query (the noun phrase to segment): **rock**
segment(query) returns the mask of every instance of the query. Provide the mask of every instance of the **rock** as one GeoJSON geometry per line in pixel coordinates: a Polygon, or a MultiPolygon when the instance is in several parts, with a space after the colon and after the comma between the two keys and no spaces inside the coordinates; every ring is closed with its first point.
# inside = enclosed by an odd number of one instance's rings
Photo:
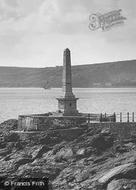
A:
{"type": "Polygon", "coordinates": [[[18,152],[16,155],[16,153],[12,155],[12,158],[17,157],[20,155],[22,155],[24,158],[24,156],[30,158],[32,158],[34,161],[34,159],[42,157],[43,154],[49,150],[51,149],[47,146],[45,145],[38,145],[32,146],[28,145],[30,146],[25,147],[19,151],[16,152],[18,152]]]}
{"type": "Polygon", "coordinates": [[[91,156],[87,158],[87,161],[93,161],[94,159],[95,158],[91,156]]]}
{"type": "Polygon", "coordinates": [[[47,152],[42,155],[42,157],[45,159],[43,160],[47,160],[50,159],[52,156],[54,158],[53,154],[53,150],[51,150],[47,152]]]}
{"type": "Polygon", "coordinates": [[[20,158],[19,160],[15,162],[15,164],[16,168],[21,167],[19,166],[24,165],[28,163],[34,161],[32,159],[28,158],[20,158]]]}
{"type": "Polygon", "coordinates": [[[76,154],[79,155],[84,155],[85,151],[85,148],[82,148],[78,150],[76,154]]]}
{"type": "Polygon", "coordinates": [[[130,149],[131,148],[132,149],[136,147],[134,143],[130,142],[128,143],[126,143],[125,146],[126,147],[130,149]]]}
{"type": "Polygon", "coordinates": [[[101,134],[107,134],[105,135],[110,134],[110,128],[105,128],[101,130],[101,134]]]}
{"type": "Polygon", "coordinates": [[[5,156],[10,153],[10,152],[11,151],[6,148],[2,148],[4,149],[0,149],[0,156],[5,156]]]}
{"type": "Polygon", "coordinates": [[[118,180],[114,180],[109,183],[107,187],[107,190],[136,190],[136,180],[124,179],[120,179],[118,180]]]}
{"type": "Polygon", "coordinates": [[[75,177],[77,182],[80,182],[85,180],[89,178],[90,172],[89,170],[85,170],[81,172],[81,170],[75,177]]]}
{"type": "Polygon", "coordinates": [[[101,158],[96,158],[93,163],[95,164],[98,163],[96,164],[103,162],[108,158],[106,157],[99,157],[101,158]]]}
{"type": "Polygon", "coordinates": [[[31,167],[27,162],[27,164],[19,166],[17,171],[16,171],[15,175],[22,177],[23,176],[24,178],[25,174],[27,174],[28,171],[31,171],[31,167]]]}
{"type": "Polygon", "coordinates": [[[46,145],[42,145],[41,148],[38,148],[40,149],[35,152],[35,154],[36,152],[35,157],[32,158],[38,158],[42,157],[42,155],[52,149],[50,147],[46,145]]]}
{"type": "Polygon", "coordinates": [[[12,130],[16,130],[16,128],[17,130],[18,120],[14,119],[10,119],[0,124],[0,132],[3,131],[1,132],[6,133],[12,130]]]}
{"type": "Polygon", "coordinates": [[[112,169],[106,173],[100,178],[99,178],[98,182],[102,184],[106,184],[107,183],[113,179],[118,177],[119,176],[121,178],[125,177],[128,178],[133,178],[135,176],[136,170],[136,165],[133,163],[130,163],[122,165],[116,167],[112,169]]]}
{"type": "Polygon", "coordinates": [[[68,160],[69,159],[73,156],[73,152],[71,148],[63,148],[58,152],[56,154],[56,160],[58,160],[58,161],[62,159],[68,160]]]}
{"type": "Polygon", "coordinates": [[[18,134],[16,133],[8,133],[5,137],[5,141],[10,142],[18,142],[20,138],[18,134]]]}
{"type": "Polygon", "coordinates": [[[124,146],[118,145],[115,147],[116,152],[121,153],[127,152],[128,150],[128,148],[127,147],[123,145],[124,146]]]}
{"type": "Polygon", "coordinates": [[[11,173],[9,172],[14,172],[15,171],[15,167],[13,161],[11,160],[7,161],[1,160],[0,163],[0,176],[4,176],[3,175],[7,176],[11,173]]]}
{"type": "Polygon", "coordinates": [[[60,152],[60,149],[65,147],[66,143],[65,141],[60,142],[62,143],[56,144],[53,148],[53,154],[56,154],[59,150],[60,152]]]}
{"type": "Polygon", "coordinates": [[[32,159],[36,159],[38,156],[40,151],[43,147],[41,144],[40,146],[39,145],[31,147],[28,153],[28,155],[31,155],[32,159]]]}
{"type": "Polygon", "coordinates": [[[113,146],[114,140],[113,136],[109,134],[110,135],[105,134],[107,135],[101,133],[100,134],[94,135],[92,141],[92,147],[96,149],[97,153],[101,153],[107,149],[113,146]]]}

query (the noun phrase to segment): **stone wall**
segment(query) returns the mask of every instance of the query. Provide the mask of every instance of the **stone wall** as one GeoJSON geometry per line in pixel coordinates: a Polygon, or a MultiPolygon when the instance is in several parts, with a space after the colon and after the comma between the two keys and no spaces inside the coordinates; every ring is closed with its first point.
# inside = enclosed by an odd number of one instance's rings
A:
{"type": "Polygon", "coordinates": [[[52,120],[47,116],[29,115],[31,116],[19,116],[18,121],[18,130],[23,131],[21,130],[28,131],[36,131],[34,130],[42,131],[47,130],[51,125],[52,127],[52,120]]]}
{"type": "Polygon", "coordinates": [[[51,129],[66,128],[70,128],[79,127],[81,123],[85,123],[86,122],[86,118],[84,117],[80,118],[74,117],[66,117],[48,116],[41,115],[35,114],[37,115],[25,115],[19,116],[18,121],[18,130],[21,131],[44,131],[50,128],[51,129]]]}
{"type": "Polygon", "coordinates": [[[129,123],[125,122],[119,123],[121,122],[110,122],[88,123],[90,124],[86,123],[87,124],[83,126],[79,124],[79,122],[81,120],[75,119],[72,124],[68,123],[69,119],[62,118],[60,119],[55,118],[46,116],[36,115],[31,115],[29,116],[19,116],[18,123],[18,130],[21,131],[46,131],[49,129],[54,130],[65,129],[80,128],[80,129],[89,127],[90,128],[101,128],[101,130],[110,130],[110,132],[117,135],[118,137],[123,139],[128,138],[131,136],[136,135],[136,122],[131,122],[129,123]],[[76,122],[77,120],[78,122],[76,122]]]}

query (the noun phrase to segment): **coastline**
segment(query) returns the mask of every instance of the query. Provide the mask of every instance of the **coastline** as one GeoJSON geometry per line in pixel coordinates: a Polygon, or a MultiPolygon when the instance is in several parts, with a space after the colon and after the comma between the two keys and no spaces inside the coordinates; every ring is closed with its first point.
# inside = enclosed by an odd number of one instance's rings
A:
{"type": "Polygon", "coordinates": [[[132,134],[131,138],[120,140],[108,130],[100,127],[85,127],[81,134],[77,136],[68,135],[62,137],[57,131],[48,130],[37,134],[33,134],[28,135],[25,141],[21,141],[18,134],[14,133],[10,134],[10,130],[15,131],[17,130],[17,120],[8,120],[1,124],[0,124],[2,131],[5,135],[5,142],[1,143],[0,148],[0,176],[11,177],[48,177],[52,185],[52,189],[58,190],[72,188],[78,188],[82,187],[84,189],[108,190],[115,189],[115,184],[121,187],[123,184],[127,184],[130,188],[135,187],[135,183],[136,181],[134,173],[136,172],[136,156],[136,136],[132,134]]]}

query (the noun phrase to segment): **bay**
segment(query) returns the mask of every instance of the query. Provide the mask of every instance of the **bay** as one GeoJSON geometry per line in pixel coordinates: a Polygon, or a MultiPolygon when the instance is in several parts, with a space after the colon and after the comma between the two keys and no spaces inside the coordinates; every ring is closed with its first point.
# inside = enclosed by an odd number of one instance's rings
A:
{"type": "MultiPolygon", "coordinates": [[[[56,98],[61,96],[63,93],[62,94],[62,89],[58,88],[46,89],[47,90],[40,88],[0,88],[0,122],[2,122],[8,119],[14,118],[18,118],[18,115],[26,114],[43,113],[49,112],[58,110],[57,109],[57,102],[56,98]]],[[[75,96],[79,98],[77,105],[78,109],[80,112],[89,113],[105,113],[105,112],[110,114],[116,112],[118,115],[121,111],[125,114],[128,112],[133,113],[131,112],[136,112],[136,89],[134,88],[76,88],[74,89],[73,89],[75,96]]]]}

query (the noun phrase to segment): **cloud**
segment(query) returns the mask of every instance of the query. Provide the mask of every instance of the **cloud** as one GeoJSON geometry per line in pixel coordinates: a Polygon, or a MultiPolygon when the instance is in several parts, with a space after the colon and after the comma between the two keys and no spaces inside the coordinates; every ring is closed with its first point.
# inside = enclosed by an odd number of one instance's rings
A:
{"type": "Polygon", "coordinates": [[[124,54],[124,59],[130,57],[134,58],[134,54],[133,50],[136,49],[135,41],[136,37],[136,23],[135,18],[136,14],[135,10],[136,6],[136,0],[131,0],[131,4],[128,0],[55,0],[0,0],[0,59],[7,61],[7,64],[13,64],[16,62],[21,65],[24,64],[34,65],[38,66],[37,60],[40,60],[40,65],[48,65],[49,61],[51,66],[60,62],[59,53],[61,51],[67,46],[71,48],[77,54],[78,58],[75,62],[77,63],[85,61],[86,63],[90,60],[98,62],[105,60],[114,60],[114,54],[117,59],[123,59],[124,54]],[[101,13],[105,13],[112,10],[121,9],[122,9],[122,15],[127,17],[127,20],[124,25],[113,29],[107,32],[103,32],[100,30],[93,32],[88,29],[89,22],[89,14],[100,12],[101,13]],[[129,48],[124,48],[124,44],[128,47],[129,48]],[[120,49],[120,56],[118,50],[115,49],[120,49]],[[9,61],[11,58],[12,62],[9,61]]]}
{"type": "Polygon", "coordinates": [[[2,14],[0,14],[3,19],[8,19],[12,17],[14,18],[25,16],[27,16],[33,12],[37,10],[38,6],[44,1],[42,0],[28,0],[30,1],[22,0],[0,0],[0,8],[1,12],[0,13],[2,14]]]}

